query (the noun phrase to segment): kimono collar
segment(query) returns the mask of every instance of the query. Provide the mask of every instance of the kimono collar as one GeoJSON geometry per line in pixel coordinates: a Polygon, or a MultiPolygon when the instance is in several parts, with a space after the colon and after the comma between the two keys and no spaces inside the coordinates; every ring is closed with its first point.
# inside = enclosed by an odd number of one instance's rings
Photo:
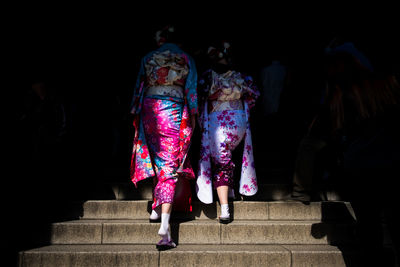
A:
{"type": "Polygon", "coordinates": [[[160,46],[157,50],[159,51],[163,51],[167,50],[183,52],[176,44],[172,43],[164,43],[164,44],[160,46]]]}

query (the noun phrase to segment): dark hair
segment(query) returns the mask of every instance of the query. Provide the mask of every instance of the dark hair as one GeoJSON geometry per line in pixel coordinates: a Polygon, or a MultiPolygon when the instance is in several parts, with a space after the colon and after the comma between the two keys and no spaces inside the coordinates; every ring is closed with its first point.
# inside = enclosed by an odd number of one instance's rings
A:
{"type": "Polygon", "coordinates": [[[182,39],[179,33],[177,32],[176,27],[177,26],[170,24],[168,24],[158,28],[155,32],[154,37],[157,43],[161,42],[166,43],[166,42],[171,43],[181,43],[182,41],[182,39]]]}
{"type": "Polygon", "coordinates": [[[218,40],[213,42],[207,47],[207,48],[206,52],[209,60],[212,65],[215,64],[221,60],[225,59],[226,60],[228,65],[232,66],[233,64],[232,49],[232,45],[230,41],[224,40],[218,40]]]}
{"type": "Polygon", "coordinates": [[[343,128],[345,121],[360,122],[369,118],[373,118],[382,113],[387,105],[397,104],[399,101],[399,85],[395,77],[391,75],[380,75],[372,72],[361,64],[356,58],[349,54],[344,52],[340,52],[327,57],[326,64],[327,94],[326,103],[329,107],[331,115],[334,131],[343,128]]]}

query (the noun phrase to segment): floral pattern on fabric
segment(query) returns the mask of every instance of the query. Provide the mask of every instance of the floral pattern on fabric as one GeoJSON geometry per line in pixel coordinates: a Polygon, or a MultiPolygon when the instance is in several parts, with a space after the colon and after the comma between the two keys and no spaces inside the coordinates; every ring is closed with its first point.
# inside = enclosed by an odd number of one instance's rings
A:
{"type": "MultiPolygon", "coordinates": [[[[169,60],[159,61],[160,64],[167,64],[162,67],[154,67],[151,69],[156,70],[155,75],[161,75],[152,78],[148,78],[146,72],[146,63],[148,69],[150,71],[154,53],[155,54],[166,54],[171,53],[171,58],[176,58],[172,55],[179,55],[180,60],[177,60],[180,64],[176,63],[172,70],[179,68],[187,68],[180,65],[183,58],[186,63],[188,72],[186,76],[182,70],[182,80],[179,79],[175,80],[170,78],[179,84],[182,84],[184,88],[185,98],[185,103],[187,104],[190,114],[198,114],[197,91],[197,70],[193,59],[176,45],[170,43],[166,43],[156,50],[149,53],[141,60],[140,70],[138,74],[130,108],[132,114],[140,114],[142,106],[145,88],[152,85],[148,81],[158,80],[162,85],[164,80],[166,81],[171,69],[169,60]],[[163,67],[168,68],[168,75],[167,73],[167,69],[162,69],[163,67]]],[[[175,76],[172,71],[171,77],[175,76]]],[[[150,75],[154,75],[152,71],[150,75]]]]}
{"type": "Polygon", "coordinates": [[[159,181],[156,186],[155,185],[153,196],[154,194],[154,201],[153,199],[152,209],[154,209],[158,206],[164,203],[173,203],[175,192],[176,183],[177,181],[173,179],[169,179],[163,182],[159,181]]]}
{"type": "Polygon", "coordinates": [[[260,95],[259,91],[254,84],[252,77],[235,71],[228,71],[224,73],[220,74],[217,73],[211,69],[209,69],[202,75],[199,81],[199,87],[202,94],[203,102],[210,98],[220,101],[227,101],[232,100],[243,99],[249,106],[251,108],[255,105],[255,101],[260,95]]]}
{"type": "Polygon", "coordinates": [[[172,173],[178,173],[181,177],[193,180],[195,176],[189,160],[186,160],[187,153],[193,131],[189,122],[189,115],[186,106],[182,104],[182,100],[170,97],[160,96],[145,97],[144,103],[147,108],[140,117],[139,122],[135,123],[139,130],[135,132],[134,147],[131,163],[131,174],[132,182],[136,183],[142,180],[156,175],[159,180],[165,180],[171,178],[172,173]],[[166,149],[159,154],[155,154],[161,147],[166,149]],[[169,154],[174,155],[175,160],[168,159],[169,154]],[[160,170],[160,166],[164,166],[160,170]]]}
{"type": "MultiPolygon", "coordinates": [[[[142,116],[145,135],[148,145],[150,154],[156,174],[156,179],[157,183],[153,192],[154,196],[153,209],[159,205],[166,203],[173,203],[176,183],[178,178],[179,166],[182,159],[180,151],[181,137],[185,138],[185,133],[190,134],[187,129],[181,130],[184,107],[183,102],[177,99],[159,99],[163,97],[145,97],[143,105],[143,114],[142,116]]],[[[189,176],[194,177],[193,171],[189,176]]]]}
{"type": "Polygon", "coordinates": [[[149,86],[166,85],[179,85],[183,86],[185,84],[185,80],[189,72],[188,59],[186,55],[182,53],[172,53],[168,50],[163,51],[158,51],[152,54],[152,56],[147,58],[145,65],[146,72],[147,82],[149,86]]]}
{"type": "Polygon", "coordinates": [[[175,179],[177,176],[176,171],[179,165],[178,159],[179,151],[179,142],[180,128],[182,117],[183,106],[181,103],[169,100],[163,100],[155,98],[146,97],[144,101],[143,110],[143,122],[144,130],[150,152],[151,158],[155,165],[156,176],[159,182],[163,182],[168,179],[175,179]]]}
{"type": "MultiPolygon", "coordinates": [[[[193,130],[189,122],[190,118],[190,114],[197,114],[198,110],[197,101],[197,74],[195,65],[193,59],[174,44],[165,44],[157,50],[150,52],[142,60],[131,104],[131,113],[139,115],[134,119],[135,134],[131,161],[130,174],[132,182],[136,185],[139,181],[156,175],[157,171],[151,157],[147,139],[150,135],[146,136],[144,127],[142,110],[145,97],[144,93],[149,84],[146,72],[146,63],[150,62],[160,54],[165,55],[171,54],[171,58],[174,58],[174,62],[183,68],[181,78],[184,79],[184,90],[185,98],[181,104],[183,106],[182,117],[180,124],[178,139],[178,167],[177,172],[182,176],[192,180],[195,177],[190,162],[186,158],[193,130]],[[186,66],[180,64],[185,62],[186,66]]],[[[177,101],[173,97],[161,96],[157,99],[164,100],[177,101]]],[[[166,74],[160,68],[154,73],[166,74]]],[[[166,64],[173,64],[164,58],[159,60],[165,60],[166,64]]],[[[166,76],[160,80],[167,79],[166,76]]],[[[179,68],[175,66],[172,68],[176,69],[179,68]]],[[[152,96],[152,98],[157,98],[157,96],[152,96]]],[[[180,82],[180,79],[175,80],[180,82]]]]}
{"type": "Polygon", "coordinates": [[[234,162],[232,160],[232,152],[239,144],[245,135],[246,127],[246,113],[242,110],[237,110],[233,111],[226,111],[214,112],[209,115],[209,121],[210,143],[213,172],[213,183],[215,188],[221,186],[226,185],[233,188],[233,174],[235,166],[234,162]]]}
{"type": "Polygon", "coordinates": [[[239,193],[248,196],[254,195],[258,190],[254,161],[253,154],[253,150],[249,118],[250,116],[250,108],[254,105],[256,98],[260,95],[257,89],[254,85],[250,76],[246,76],[238,72],[230,71],[221,75],[216,73],[212,70],[207,70],[198,83],[202,93],[201,101],[202,99],[200,122],[202,130],[202,135],[199,168],[196,184],[196,190],[198,198],[204,203],[209,204],[213,202],[212,182],[215,187],[222,185],[226,185],[230,186],[229,196],[233,197],[232,178],[233,170],[235,166],[230,155],[244,137],[244,148],[242,158],[241,175],[239,185],[239,193]],[[225,101],[231,101],[238,97],[238,91],[240,94],[240,98],[244,104],[244,110],[225,110],[208,113],[208,105],[209,99],[219,99],[222,94],[225,101]]]}

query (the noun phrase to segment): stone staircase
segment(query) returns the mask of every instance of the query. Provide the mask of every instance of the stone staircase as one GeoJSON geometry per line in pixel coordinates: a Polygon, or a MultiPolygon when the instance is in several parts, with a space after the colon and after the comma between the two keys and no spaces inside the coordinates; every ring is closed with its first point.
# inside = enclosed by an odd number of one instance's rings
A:
{"type": "Polygon", "coordinates": [[[157,234],[159,223],[149,223],[148,219],[151,208],[151,184],[144,181],[138,191],[129,183],[108,184],[108,188],[114,193],[114,200],[86,200],[82,205],[83,212],[79,219],[75,220],[56,222],[51,225],[50,245],[19,252],[19,267],[40,266],[215,266],[344,266],[357,263],[357,245],[353,234],[355,218],[350,204],[342,201],[331,201],[313,202],[308,205],[295,202],[278,201],[285,193],[285,186],[268,184],[260,185],[260,192],[265,192],[250,200],[235,200],[230,203],[230,209],[234,219],[232,223],[225,225],[218,223],[219,206],[215,203],[206,205],[194,200],[191,214],[173,213],[171,221],[172,236],[179,247],[165,251],[158,251],[154,245],[160,240],[157,234]]]}

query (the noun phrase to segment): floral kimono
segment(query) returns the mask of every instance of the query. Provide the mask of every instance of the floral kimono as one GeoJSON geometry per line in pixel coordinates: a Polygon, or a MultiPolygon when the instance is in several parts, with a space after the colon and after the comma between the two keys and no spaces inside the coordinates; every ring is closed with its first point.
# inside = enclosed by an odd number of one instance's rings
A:
{"type": "Polygon", "coordinates": [[[176,183],[179,176],[194,180],[194,174],[189,160],[185,160],[187,155],[193,130],[190,123],[190,114],[198,113],[197,100],[197,73],[193,59],[174,44],[168,43],[163,45],[158,49],[147,54],[142,60],[134,92],[130,113],[139,115],[134,121],[135,133],[130,172],[132,182],[137,186],[138,182],[147,178],[157,177],[157,184],[154,189],[154,196],[153,209],[161,204],[173,202],[176,183]]]}
{"type": "Polygon", "coordinates": [[[233,71],[229,71],[222,74],[217,73],[212,70],[208,70],[199,82],[204,96],[204,100],[200,119],[202,128],[201,154],[199,164],[199,169],[196,184],[197,197],[204,203],[209,204],[213,202],[213,196],[212,183],[215,187],[226,185],[230,188],[229,193],[230,197],[234,197],[233,184],[233,174],[235,165],[232,161],[232,152],[244,138],[244,148],[242,157],[241,176],[239,186],[239,193],[248,196],[254,195],[258,189],[255,170],[251,135],[249,119],[250,113],[250,108],[254,106],[255,101],[259,94],[252,81],[251,76],[245,76],[238,72],[233,71]]]}

